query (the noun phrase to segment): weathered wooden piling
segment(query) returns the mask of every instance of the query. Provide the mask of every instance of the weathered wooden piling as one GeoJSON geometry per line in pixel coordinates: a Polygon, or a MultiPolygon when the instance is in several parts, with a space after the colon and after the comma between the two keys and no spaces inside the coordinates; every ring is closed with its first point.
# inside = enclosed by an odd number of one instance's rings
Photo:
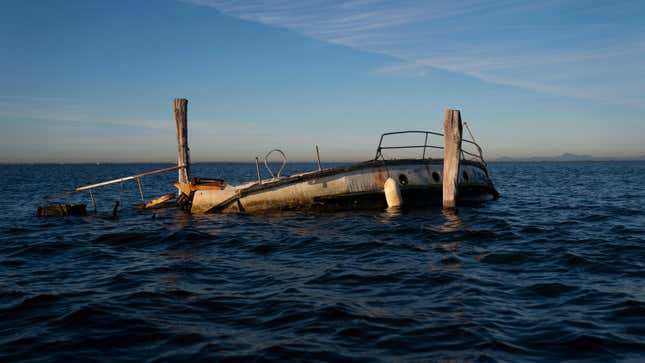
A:
{"type": "Polygon", "coordinates": [[[187,125],[187,109],[188,99],[176,98],[174,101],[174,112],[176,124],[178,151],[178,175],[178,183],[189,183],[189,165],[190,161],[189,156],[187,125]]]}
{"type": "Polygon", "coordinates": [[[460,162],[462,135],[462,122],[459,110],[453,110],[449,109],[445,111],[444,124],[444,153],[443,176],[443,208],[455,208],[458,191],[458,186],[460,162]]]}

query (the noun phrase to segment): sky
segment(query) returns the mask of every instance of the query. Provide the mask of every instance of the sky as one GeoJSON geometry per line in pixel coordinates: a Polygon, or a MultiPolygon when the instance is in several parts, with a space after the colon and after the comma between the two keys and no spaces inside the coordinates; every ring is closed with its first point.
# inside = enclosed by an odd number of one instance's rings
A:
{"type": "Polygon", "coordinates": [[[290,161],[313,161],[317,144],[323,161],[358,161],[372,158],[381,132],[418,129],[441,131],[444,109],[459,109],[489,159],[501,157],[555,156],[564,153],[589,154],[601,157],[627,157],[645,155],[645,8],[640,1],[517,0],[413,1],[352,0],[348,1],[226,1],[210,0],[52,1],[4,0],[0,20],[0,162],[144,162],[177,160],[172,101],[175,97],[187,98],[189,142],[193,161],[250,161],[276,147],[285,151],[290,161]]]}

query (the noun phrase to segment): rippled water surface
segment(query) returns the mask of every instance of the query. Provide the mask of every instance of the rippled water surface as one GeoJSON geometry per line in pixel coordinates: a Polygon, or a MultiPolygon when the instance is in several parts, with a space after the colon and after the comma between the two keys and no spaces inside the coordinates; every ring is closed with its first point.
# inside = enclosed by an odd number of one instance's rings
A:
{"type": "MultiPolygon", "coordinates": [[[[70,189],[75,186],[167,166],[150,164],[94,165],[32,165],[0,166],[0,361],[187,361],[191,360],[422,361],[533,361],[645,362],[645,162],[587,162],[583,163],[493,163],[489,168],[502,198],[477,207],[461,207],[452,215],[437,209],[327,213],[302,212],[196,216],[174,209],[140,211],[129,208],[139,200],[134,181],[96,191],[98,214],[82,217],[36,218],[37,197],[70,189]],[[115,199],[124,207],[116,219],[109,216],[115,199]]],[[[192,174],[238,182],[255,177],[254,164],[196,164],[192,174]]],[[[172,191],[175,172],[162,177],[143,179],[144,191],[149,199],[172,191]]],[[[67,201],[90,203],[87,194],[78,194],[67,201]]],[[[292,173],[312,166],[290,165],[292,173]]]]}

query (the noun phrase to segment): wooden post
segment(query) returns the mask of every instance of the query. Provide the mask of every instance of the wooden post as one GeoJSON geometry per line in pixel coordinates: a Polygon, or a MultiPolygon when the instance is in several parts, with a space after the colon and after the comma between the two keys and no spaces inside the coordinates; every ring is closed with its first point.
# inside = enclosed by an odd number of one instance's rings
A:
{"type": "Polygon", "coordinates": [[[185,168],[178,168],[178,183],[188,183],[189,179],[189,164],[190,164],[188,143],[187,126],[187,109],[188,99],[176,98],[174,101],[174,112],[176,124],[178,151],[178,167],[185,166],[185,168]]]}
{"type": "Polygon", "coordinates": [[[444,153],[443,176],[443,208],[455,208],[456,204],[456,199],[458,192],[459,168],[461,151],[462,133],[462,123],[459,110],[451,110],[449,109],[445,111],[444,124],[444,153]]]}

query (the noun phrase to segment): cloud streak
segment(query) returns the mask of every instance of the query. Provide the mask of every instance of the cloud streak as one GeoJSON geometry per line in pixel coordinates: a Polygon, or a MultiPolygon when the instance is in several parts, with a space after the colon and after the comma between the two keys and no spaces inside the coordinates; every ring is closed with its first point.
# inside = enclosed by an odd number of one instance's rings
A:
{"type": "Polygon", "coordinates": [[[444,70],[474,77],[487,82],[512,86],[555,95],[582,98],[611,103],[644,106],[642,91],[645,85],[645,68],[642,61],[645,57],[645,26],[640,19],[645,15],[638,1],[624,1],[607,5],[593,5],[575,0],[515,1],[471,0],[467,1],[394,1],[378,0],[324,1],[316,0],[297,2],[279,0],[265,1],[195,0],[182,0],[198,5],[211,7],[232,17],[290,30],[320,41],[396,58],[396,66],[385,66],[375,73],[393,73],[398,69],[408,75],[412,69],[418,75],[425,75],[424,67],[444,70]]]}

